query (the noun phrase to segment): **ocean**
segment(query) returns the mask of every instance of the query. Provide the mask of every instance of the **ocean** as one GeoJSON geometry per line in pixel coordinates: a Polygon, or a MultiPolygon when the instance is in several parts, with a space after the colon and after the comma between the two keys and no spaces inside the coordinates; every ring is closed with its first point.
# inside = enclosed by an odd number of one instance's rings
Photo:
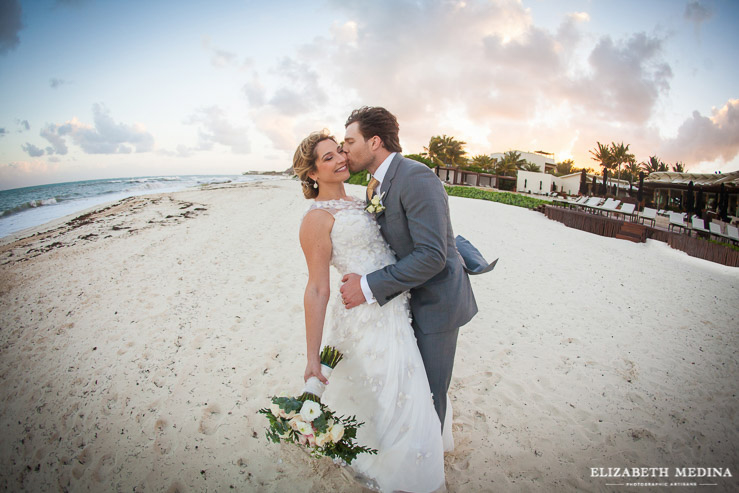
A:
{"type": "Polygon", "coordinates": [[[231,182],[235,183],[274,179],[270,176],[256,175],[189,175],[187,176],[159,176],[90,180],[29,187],[0,191],[0,238],[4,237],[27,228],[38,226],[48,222],[100,204],[138,195],[173,192],[208,184],[231,182]]]}

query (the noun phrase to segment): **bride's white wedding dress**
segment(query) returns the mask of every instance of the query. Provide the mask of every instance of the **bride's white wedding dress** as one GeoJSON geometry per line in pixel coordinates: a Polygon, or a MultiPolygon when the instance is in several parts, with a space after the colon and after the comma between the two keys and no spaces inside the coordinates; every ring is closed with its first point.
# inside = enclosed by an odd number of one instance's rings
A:
{"type": "MultiPolygon", "coordinates": [[[[366,424],[359,429],[357,439],[359,443],[379,450],[378,455],[360,454],[350,467],[366,479],[365,486],[383,491],[433,492],[444,486],[444,449],[439,420],[434,409],[427,379],[412,327],[408,293],[403,293],[382,307],[376,303],[366,304],[347,310],[343,305],[339,293],[333,297],[322,343],[334,346],[345,355],[331,375],[321,401],[341,415],[354,415],[366,424]]],[[[383,238],[374,217],[365,211],[363,201],[354,198],[346,200],[315,201],[310,210],[318,208],[333,214],[334,223],[331,235],[333,249],[331,262],[341,275],[349,273],[366,274],[395,262],[395,256],[383,238]]],[[[451,438],[451,411],[445,419],[445,441],[449,450],[451,438]]]]}

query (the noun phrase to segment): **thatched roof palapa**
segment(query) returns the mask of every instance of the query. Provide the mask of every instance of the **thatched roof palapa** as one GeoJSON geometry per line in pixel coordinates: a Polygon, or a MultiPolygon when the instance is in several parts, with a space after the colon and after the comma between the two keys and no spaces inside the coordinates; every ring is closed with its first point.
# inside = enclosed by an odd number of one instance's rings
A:
{"type": "Polygon", "coordinates": [[[739,189],[739,171],[736,171],[723,174],[705,173],[658,172],[653,172],[644,179],[644,185],[661,186],[667,188],[675,187],[673,188],[687,188],[688,183],[692,181],[695,187],[700,188],[711,189],[718,188],[722,183],[729,189],[739,189]]]}

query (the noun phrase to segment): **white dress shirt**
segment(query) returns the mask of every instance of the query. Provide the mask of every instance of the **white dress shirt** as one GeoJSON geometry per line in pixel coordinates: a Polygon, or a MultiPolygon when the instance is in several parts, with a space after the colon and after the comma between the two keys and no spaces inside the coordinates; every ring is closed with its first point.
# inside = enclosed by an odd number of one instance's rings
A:
{"type": "MultiPolygon", "coordinates": [[[[378,196],[380,193],[382,182],[389,168],[391,162],[397,153],[393,152],[385,159],[372,176],[379,182],[375,189],[378,196]]],[[[376,301],[369,286],[365,275],[362,275],[360,282],[362,291],[368,304],[375,303],[376,301]]]]}

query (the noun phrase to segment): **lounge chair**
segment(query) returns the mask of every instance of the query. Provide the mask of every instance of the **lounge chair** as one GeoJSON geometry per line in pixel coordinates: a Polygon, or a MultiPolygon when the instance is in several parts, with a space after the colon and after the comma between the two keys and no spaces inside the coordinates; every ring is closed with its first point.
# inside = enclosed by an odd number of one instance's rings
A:
{"type": "Polygon", "coordinates": [[[590,205],[590,208],[595,211],[599,213],[599,214],[607,208],[611,208],[614,200],[610,198],[606,198],[603,202],[601,198],[602,203],[599,203],[594,205],[590,205]]]}
{"type": "Polygon", "coordinates": [[[681,213],[673,212],[669,212],[669,217],[668,232],[677,227],[686,230],[689,228],[685,222],[685,215],[681,213]]]}
{"type": "Polygon", "coordinates": [[[608,215],[610,215],[610,213],[615,212],[617,208],[620,204],[621,202],[620,200],[612,199],[607,199],[605,203],[601,206],[598,209],[604,212],[608,215]]]}
{"type": "Polygon", "coordinates": [[[653,228],[656,223],[657,210],[651,208],[645,207],[639,217],[641,219],[641,223],[644,224],[644,221],[651,221],[653,228]]]}
{"type": "Polygon", "coordinates": [[[721,229],[721,225],[717,222],[712,220],[709,224],[709,228],[710,234],[713,238],[714,235],[720,239],[728,239],[728,236],[727,236],[723,233],[721,229]]]}
{"type": "Polygon", "coordinates": [[[588,201],[590,197],[586,196],[587,195],[582,195],[575,200],[571,202],[571,207],[580,207],[580,206],[588,201]]]}
{"type": "Polygon", "coordinates": [[[553,197],[551,202],[555,205],[561,205],[569,208],[572,203],[571,201],[561,198],[557,197],[553,197]]]}
{"type": "Polygon", "coordinates": [[[736,244],[739,244],[739,228],[736,227],[738,226],[727,225],[727,236],[729,240],[736,244]]]}
{"type": "Polygon", "coordinates": [[[581,208],[588,209],[595,209],[598,207],[602,200],[602,198],[598,197],[592,197],[583,203],[579,204],[581,208]]]}
{"type": "Polygon", "coordinates": [[[633,223],[635,216],[635,209],[636,205],[628,203],[623,203],[620,208],[613,212],[618,216],[619,215],[628,216],[633,223]]]}
{"type": "Polygon", "coordinates": [[[697,215],[693,215],[691,219],[691,229],[696,232],[696,236],[710,236],[710,231],[705,228],[705,222],[701,217],[700,219],[697,215]]]}

